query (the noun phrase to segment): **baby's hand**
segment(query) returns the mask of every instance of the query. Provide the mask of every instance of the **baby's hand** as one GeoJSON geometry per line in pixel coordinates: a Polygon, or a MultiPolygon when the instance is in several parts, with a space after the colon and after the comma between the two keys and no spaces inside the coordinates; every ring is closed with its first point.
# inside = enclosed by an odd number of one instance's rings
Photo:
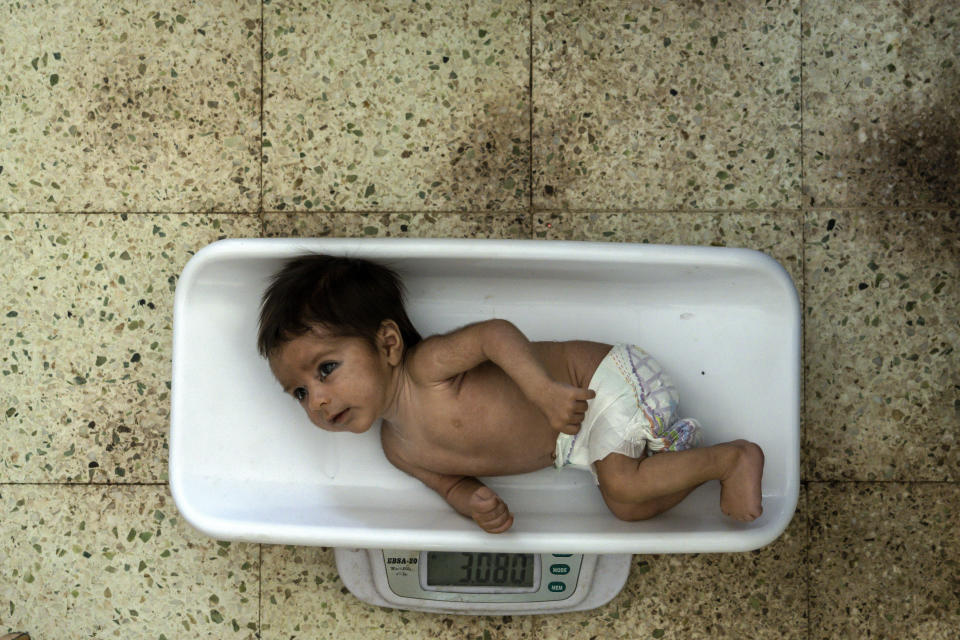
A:
{"type": "Polygon", "coordinates": [[[540,407],[548,419],[550,425],[557,431],[572,435],[578,433],[588,407],[588,400],[594,398],[596,394],[593,390],[580,388],[554,381],[541,398],[540,407]]]}
{"type": "Polygon", "coordinates": [[[501,533],[508,530],[512,526],[513,517],[509,512],[506,504],[500,499],[498,495],[486,486],[480,486],[471,496],[469,501],[470,515],[478,525],[488,533],[501,533]]]}

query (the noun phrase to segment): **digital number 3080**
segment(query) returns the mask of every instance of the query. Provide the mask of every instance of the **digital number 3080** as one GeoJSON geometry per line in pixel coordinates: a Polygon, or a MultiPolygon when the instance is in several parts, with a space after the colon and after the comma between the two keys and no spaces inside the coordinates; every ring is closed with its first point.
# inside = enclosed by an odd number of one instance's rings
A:
{"type": "Polygon", "coordinates": [[[469,585],[486,584],[521,584],[525,581],[529,560],[526,554],[488,553],[461,553],[465,561],[460,567],[461,574],[459,584],[469,585]]]}

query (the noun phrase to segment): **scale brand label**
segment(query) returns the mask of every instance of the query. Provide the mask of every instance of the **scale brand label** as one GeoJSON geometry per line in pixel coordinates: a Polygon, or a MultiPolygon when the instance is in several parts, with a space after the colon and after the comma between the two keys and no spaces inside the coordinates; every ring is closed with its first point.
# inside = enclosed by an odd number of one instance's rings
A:
{"type": "Polygon", "coordinates": [[[388,573],[398,578],[405,578],[409,576],[417,574],[417,567],[419,558],[415,555],[406,556],[402,555],[393,555],[384,557],[385,566],[388,573]]]}

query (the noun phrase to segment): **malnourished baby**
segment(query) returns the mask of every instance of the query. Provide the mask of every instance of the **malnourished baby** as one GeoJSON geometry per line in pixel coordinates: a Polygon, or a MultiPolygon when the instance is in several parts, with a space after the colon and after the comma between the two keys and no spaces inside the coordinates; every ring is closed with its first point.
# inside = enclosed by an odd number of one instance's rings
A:
{"type": "Polygon", "coordinates": [[[382,418],[381,439],[386,458],[393,464],[440,494],[453,508],[492,534],[509,530],[514,519],[503,500],[475,477],[525,473],[551,466],[585,468],[591,472],[610,511],[622,520],[644,520],[670,509],[701,484],[714,479],[721,482],[720,509],[731,518],[750,522],[761,515],[761,478],[765,456],[757,445],[742,439],[699,449],[700,425],[693,419],[679,419],[677,390],[659,364],[641,348],[628,344],[611,345],[587,341],[531,342],[510,322],[495,318],[422,340],[404,310],[401,281],[392,270],[367,260],[321,255],[306,255],[291,260],[278,272],[262,298],[258,346],[285,392],[298,402],[315,425],[328,431],[364,433],[382,418]]]}

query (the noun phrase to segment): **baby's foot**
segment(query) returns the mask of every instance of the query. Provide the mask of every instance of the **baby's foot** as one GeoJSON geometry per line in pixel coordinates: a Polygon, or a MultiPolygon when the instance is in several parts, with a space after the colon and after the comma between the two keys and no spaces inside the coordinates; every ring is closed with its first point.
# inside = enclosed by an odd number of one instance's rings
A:
{"type": "Polygon", "coordinates": [[[737,440],[727,444],[737,448],[737,456],[727,473],[721,480],[721,509],[726,515],[744,522],[750,522],[762,515],[762,504],[761,481],[764,462],[764,455],[760,447],[753,443],[745,440],[737,440]]]}

